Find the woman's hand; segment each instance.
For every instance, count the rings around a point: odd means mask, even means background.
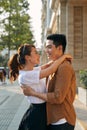
[[[72,59],[72,56],[69,54],[65,54],[63,55],[65,59]]]
[[[65,60],[69,60],[67,61],[72,62],[72,58],[73,59],[71,55],[69,54],[65,54],[62,56],[64,59]]]

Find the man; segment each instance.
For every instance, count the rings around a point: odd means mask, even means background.
[[[55,74],[49,76],[49,78],[47,84],[48,93],[39,93],[34,91],[30,88],[27,88],[22,91],[27,95],[30,95],[38,97],[45,100],[47,103],[47,116],[48,130],[74,130],[76,118],[75,110],[74,109],[73,104],[76,92],[76,80],[75,73],[72,66],[70,61],[66,60],[59,66]],[[52,34],[47,37],[46,46],[46,51],[48,58],[54,61],[55,60],[62,56],[64,54],[66,47],[66,39],[65,35],[59,34]]]

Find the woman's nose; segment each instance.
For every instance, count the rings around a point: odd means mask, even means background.
[[[48,48],[45,48],[45,52],[47,53],[48,52]]]

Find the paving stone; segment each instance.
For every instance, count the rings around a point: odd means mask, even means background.
[[[19,108],[22,101],[24,97],[22,96],[24,95],[17,94],[13,94],[15,95],[11,97],[13,98],[9,98],[11,99],[9,100],[5,103],[4,107],[0,107],[0,130],[7,130],[13,119],[18,109]],[[3,103],[6,101],[4,100],[8,98],[6,97],[4,97],[3,99],[2,97],[1,104],[3,100]]]

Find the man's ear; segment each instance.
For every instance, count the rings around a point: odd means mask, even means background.
[[[58,50],[62,50],[62,45],[59,45],[57,48]]]

